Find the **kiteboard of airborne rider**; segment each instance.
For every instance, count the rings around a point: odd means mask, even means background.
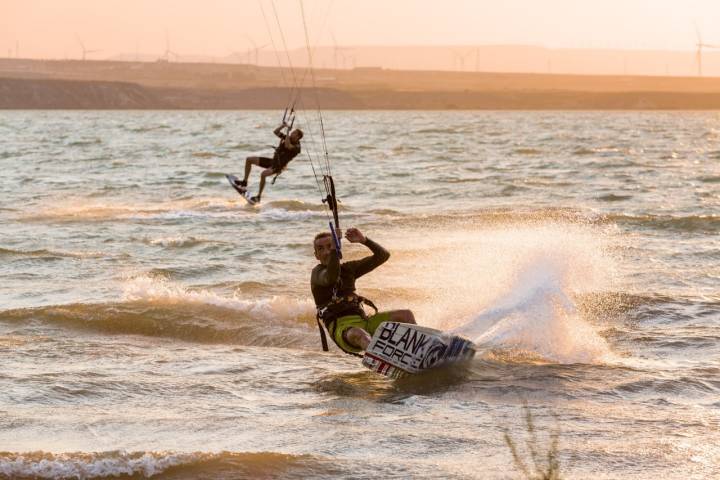
[[[254,164],[264,169],[261,173],[260,178],[259,190],[257,195],[249,198],[249,202],[253,204],[259,203],[264,189],[267,177],[273,175],[278,175],[287,167],[288,163],[296,157],[301,151],[301,145],[300,141],[303,137],[303,132],[299,129],[295,129],[290,134],[283,133],[283,129],[290,131],[291,126],[284,119],[282,124],[274,130],[274,134],[281,139],[272,158],[266,157],[251,156],[246,158],[245,165],[244,176],[243,180],[236,180],[235,185],[241,193],[246,191],[251,170]]]
[[[313,268],[311,276],[311,289],[318,312],[318,319],[322,321],[330,334],[332,339],[340,349],[349,354],[358,355],[368,347],[371,337],[380,324],[386,321],[415,324],[414,314],[409,310],[399,310],[379,312],[372,302],[356,294],[355,284],[357,279],[377,268],[388,260],[390,253],[381,246],[368,238],[356,228],[348,228],[345,237],[350,243],[358,243],[366,246],[373,254],[358,260],[340,263],[335,242],[330,232],[318,233],[314,239],[314,256],[320,263]],[[363,305],[369,305],[376,313],[368,317],[363,308]],[[321,335],[325,349],[324,333],[321,328]],[[337,231],[338,239],[342,233]]]

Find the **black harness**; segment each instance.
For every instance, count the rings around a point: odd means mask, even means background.
[[[333,290],[333,297],[329,302],[322,306],[317,307],[316,319],[320,334],[323,351],[328,351],[328,345],[323,324],[330,334],[332,340],[342,351],[353,356],[362,357],[362,355],[345,350],[335,339],[335,324],[337,319],[341,317],[343,312],[347,312],[351,311],[360,315],[363,320],[367,320],[368,317],[364,310],[363,305],[366,305],[374,310],[374,314],[378,314],[378,309],[372,301],[359,295],[353,294],[340,297],[336,295],[337,284]]]
[[[287,166],[288,162],[280,166],[279,151],[283,147],[284,138],[280,140],[280,141],[277,147],[273,146],[275,153],[273,157],[273,168],[276,172],[270,184],[274,185],[277,179]],[[288,122],[286,136],[288,136],[294,124],[295,118],[295,113],[294,108],[295,102],[293,102],[288,113],[288,107],[286,107],[283,117],[283,124]]]
[[[274,185],[277,179],[287,167],[289,163],[294,157],[286,161],[282,162],[280,158],[280,153],[281,149],[287,148],[283,145],[284,139],[280,143],[281,145],[277,147],[272,146],[275,150],[275,153],[273,157],[273,161],[272,168],[276,172],[271,182],[272,185]],[[299,143],[297,148],[300,148]],[[297,154],[294,155],[297,156]]]

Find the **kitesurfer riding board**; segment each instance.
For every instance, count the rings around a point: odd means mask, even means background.
[[[345,262],[341,264],[332,234],[328,232],[318,233],[314,239],[314,247],[315,257],[321,262],[311,272],[311,288],[318,313],[318,322],[322,321],[335,344],[346,353],[359,356],[370,344],[371,336],[382,322],[393,322],[415,324],[414,316],[410,310],[399,310],[379,312],[369,300],[357,295],[355,285],[356,279],[370,272],[388,260],[390,255],[388,251],[368,238],[355,228],[349,228],[346,233],[345,238],[352,243],[359,243],[369,248],[373,255],[358,260]],[[375,315],[367,316],[362,305],[368,305],[375,310]],[[321,335],[325,334],[320,326]]]
[[[474,343],[461,337],[450,335],[434,329],[415,325],[414,316],[410,310],[379,312],[372,302],[356,294],[355,280],[373,270],[388,260],[390,255],[388,251],[362,234],[359,230],[352,228],[346,232],[346,239],[353,243],[361,243],[370,249],[373,254],[360,260],[340,263],[332,233],[324,232],[316,235],[314,242],[315,257],[321,262],[312,270],[311,287],[318,312],[318,322],[322,321],[335,344],[346,353],[359,356],[364,352],[363,365],[376,372],[396,379],[411,374],[416,374],[429,369],[472,358],[475,353]],[[368,305],[375,310],[375,315],[367,316],[362,305]],[[320,332],[324,337],[324,332],[319,324]]]
[[[284,121],[281,125],[275,129],[273,133],[280,138],[279,146],[275,148],[275,152],[272,158],[266,157],[251,156],[246,158],[244,176],[242,180],[236,179],[233,185],[240,194],[244,196],[247,191],[248,181],[253,164],[265,169],[261,172],[260,179],[258,195],[247,198],[248,202],[252,204],[259,203],[264,189],[267,177],[274,175],[277,177],[287,166],[301,151],[301,145],[300,141],[303,137],[303,133],[301,129],[296,129],[289,133],[283,133],[283,129],[289,132],[291,126]]]

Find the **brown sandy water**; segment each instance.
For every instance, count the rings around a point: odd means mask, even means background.
[[[0,476],[15,478],[94,478],[118,476],[167,478],[507,478],[519,475],[503,435],[511,435],[529,462],[524,404],[531,410],[540,447],[547,450],[556,431],[561,473],[568,478],[709,478],[720,474],[720,239],[720,116],[715,113],[334,112],[327,114],[328,143],[345,226],[355,225],[393,252],[389,263],[359,282],[360,291],[384,308],[412,307],[421,324],[460,332],[477,342],[480,353],[469,367],[393,383],[362,368],[357,360],[336,351],[321,353],[309,288],[312,236],[327,224],[307,158],[296,159],[255,209],[247,206],[227,184],[223,173],[239,173],[245,155],[267,153],[277,112],[5,112],[0,115],[1,204],[0,219]],[[350,259],[365,254],[361,246],[346,246]],[[319,151],[308,135],[306,151]],[[298,119],[312,132],[311,118]]]

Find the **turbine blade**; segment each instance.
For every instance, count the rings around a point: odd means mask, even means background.
[[[698,41],[699,44],[702,44],[702,37],[698,26],[696,21],[693,21],[694,26]]]

